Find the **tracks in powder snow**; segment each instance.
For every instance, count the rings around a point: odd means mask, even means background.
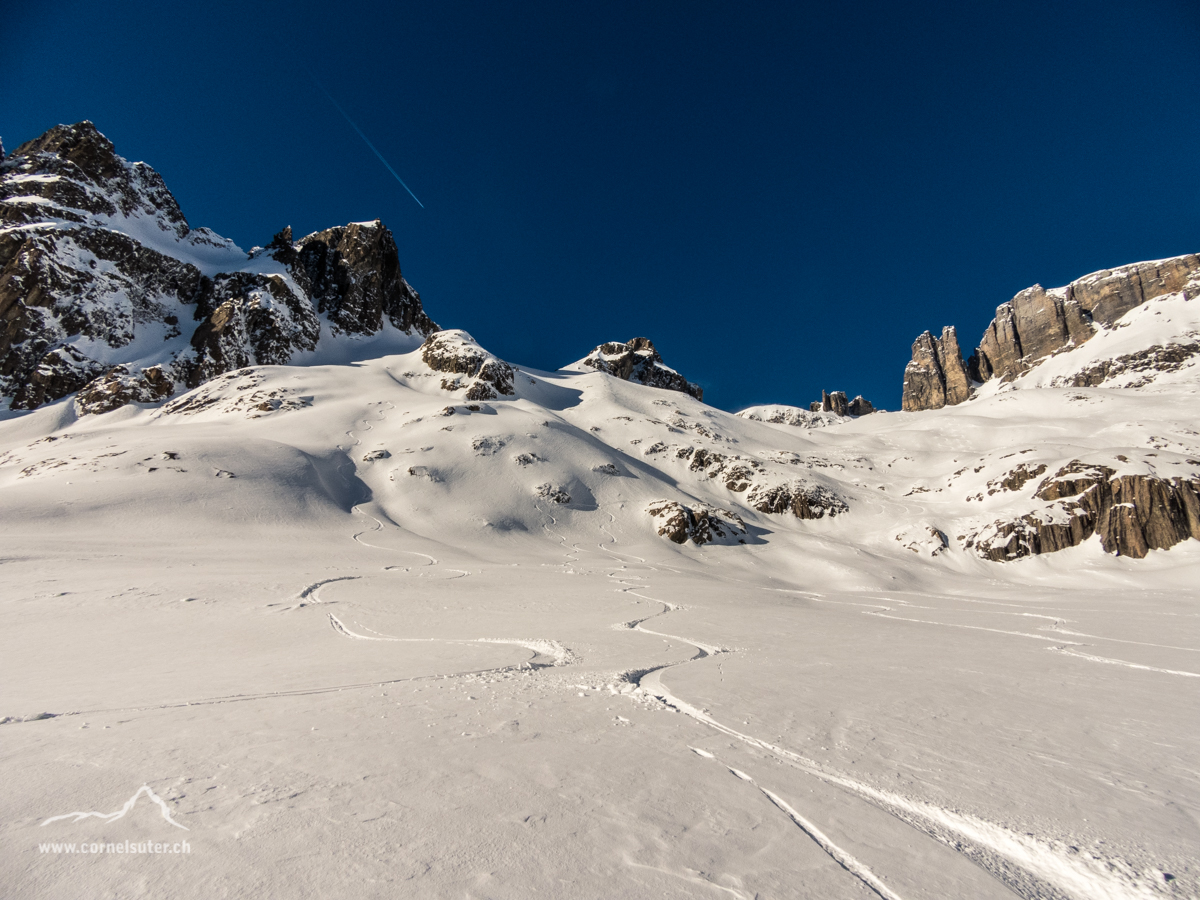
[[[734,651],[644,627],[644,623],[685,608],[634,591],[644,585],[626,585],[622,590],[643,600],[661,604],[663,608],[652,615],[613,626],[690,644],[697,653],[687,660],[624,673],[634,691],[717,732],[763,752],[786,765],[869,804],[936,841],[956,851],[1026,900],[1149,900],[1170,894],[1161,882],[1136,871],[1122,861],[1079,852],[1028,833],[1021,833],[969,814],[891,792],[848,777],[784,747],[734,729],[673,694],[663,683],[662,676],[674,668]],[[835,844],[813,823],[784,799],[753,781],[751,777],[726,765],[731,772],[760,790],[828,855],[874,893],[886,900],[898,900],[898,895],[864,864]],[[702,757],[716,759],[714,755],[691,748]]]

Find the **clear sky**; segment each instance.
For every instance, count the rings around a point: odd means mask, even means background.
[[[194,228],[204,224],[249,249],[290,223],[298,235],[345,222],[380,218],[396,234],[403,269],[439,325],[468,329],[486,348],[515,363],[557,369],[606,341],[650,336],[671,365],[705,388],[707,401],[730,410],[765,401],[806,405],[825,387],[898,409],[903,369],[917,333],[954,323],[969,354],[998,305],[1029,284],[1059,285],[1102,267],[1200,250],[1200,5],[1193,0],[894,3],[527,2],[151,3],[58,1],[7,8],[0,68],[0,136],[9,150],[56,124],[91,118],[129,159],[147,161],[163,175]],[[310,69],[425,206],[420,208],[315,84]]]

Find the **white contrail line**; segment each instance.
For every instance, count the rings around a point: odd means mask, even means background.
[[[423,205],[408,186],[392,167],[380,152],[342,108],[326,88],[310,71],[309,75],[339,112],[374,153],[388,170],[405,189],[419,206],[424,209]]]
[[[40,824],[44,826],[56,821],[71,819],[75,822],[94,817],[110,822],[123,817],[132,809],[138,798],[144,793],[155,803],[160,807],[163,818],[176,827],[186,830],[191,830],[174,820],[170,814],[170,809],[162,799],[147,785],[143,785],[124,805],[120,810],[112,813],[102,813],[93,811],[83,812],[77,812],[51,817]]]

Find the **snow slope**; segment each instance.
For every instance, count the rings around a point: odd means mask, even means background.
[[[77,418],[69,399],[0,422],[2,706],[6,770],[0,872],[14,896],[516,897],[1135,898],[1200,896],[1200,703],[1200,543],[1191,539],[1137,560],[1105,553],[1096,538],[1060,552],[999,563],[981,558],[965,537],[1037,506],[1036,485],[1072,459],[1160,477],[1195,477],[1200,457],[1194,362],[1137,385],[1055,386],[1108,354],[1192,330],[1193,302],[1176,297],[1005,385],[934,413],[879,413],[814,429],[762,422],[713,409],[690,396],[593,372],[516,370],[513,395],[467,403],[415,351],[342,365],[259,367],[232,372],[166,403]],[[745,524],[744,542],[672,543],[647,510],[658,501],[731,511]],[[77,854],[39,850],[47,842],[180,841],[189,854]],[[814,517],[759,509],[784,490]],[[1016,489],[997,487],[1015,468],[1046,470]]]

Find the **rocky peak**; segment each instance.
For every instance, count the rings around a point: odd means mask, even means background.
[[[648,338],[638,337],[624,343],[611,342],[600,345],[578,364],[616,377],[654,387],[682,392],[700,400],[704,397],[702,388],[690,382],[677,372],[664,364],[661,356]]]
[[[38,138],[20,145],[0,163],[0,172],[4,177],[0,193],[0,223],[27,223],[44,218],[46,204],[37,203],[37,198],[47,201],[54,217],[88,224],[109,224],[94,219],[115,220],[143,217],[154,219],[163,231],[180,238],[188,234],[189,226],[177,203],[158,173],[144,163],[131,163],[118,156],[112,143],[87,120],[76,124],[55,126]]]
[[[1053,354],[1087,342],[1100,328],[1114,328],[1125,314],[1151,300],[1173,293],[1197,290],[1200,279],[1200,256],[1192,254],[1163,260],[1136,263],[1089,274],[1063,287],[1048,290],[1036,284],[997,307],[995,313],[964,373],[955,335],[950,348],[946,328],[940,341],[927,332],[913,344],[913,357],[905,372],[903,408],[907,410],[935,409],[961,402],[969,397],[970,381],[1013,380]]]
[[[309,235],[297,242],[298,262],[294,269],[320,313],[326,313],[335,327],[350,333],[371,334],[381,329],[384,319],[400,330],[430,335],[438,328],[423,311],[419,295],[402,276],[397,250],[392,233],[378,221],[335,227]],[[290,234],[290,228],[276,236],[276,242],[286,242]]]
[[[912,358],[905,370],[901,409],[908,411],[940,408],[960,403],[969,396],[970,382],[957,339],[956,329],[951,325],[943,329],[941,337],[936,339],[928,330],[919,336],[912,346]]]
[[[90,122],[56,127],[0,160],[0,392],[14,408],[31,409],[81,390],[80,412],[101,412],[126,402],[158,402],[182,386],[194,387],[218,375],[244,366],[288,364],[296,353],[316,350],[318,342],[378,333],[385,325],[421,339],[438,329],[423,311],[419,295],[402,276],[393,235],[379,222],[353,224],[315,233],[295,242],[288,226],[266,247],[247,254],[206,228],[192,230],[160,177],[148,165],[127,162]],[[326,316],[334,335],[322,338],[321,313]]]

